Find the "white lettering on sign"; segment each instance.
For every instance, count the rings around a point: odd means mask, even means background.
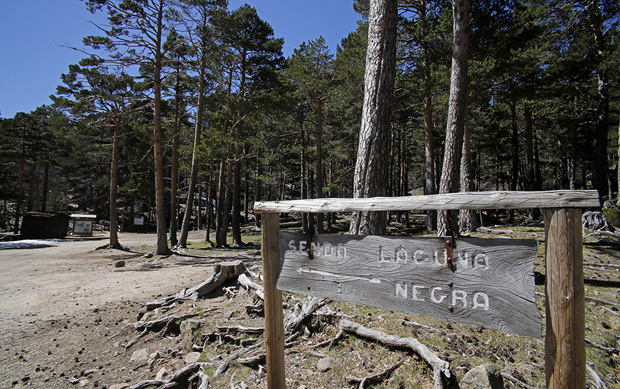
[[[466,291],[452,288],[445,288],[436,286],[432,287],[421,285],[402,283],[395,283],[395,297],[407,298],[410,296],[412,300],[419,301],[426,301],[428,297],[435,304],[449,303],[454,308],[464,308],[489,310],[489,298],[487,294],[483,292],[474,292],[472,297],[468,299],[469,295]],[[411,292],[409,295],[409,286],[411,286]]]
[[[379,262],[386,263],[408,263],[421,264],[425,262],[433,262],[438,265],[445,267],[447,260],[447,253],[436,250],[428,255],[421,249],[408,250],[401,246],[396,247],[393,253],[386,253],[383,246],[379,246],[379,252],[378,254]],[[474,253],[454,251],[454,258],[453,263],[457,268],[468,268],[484,270],[489,268],[489,260],[486,253]]]
[[[342,259],[347,258],[347,249],[345,245],[341,244],[335,246],[329,243],[311,242],[311,246],[310,248],[315,256],[320,256],[333,257],[338,259]],[[299,240],[301,241],[290,240],[288,244],[288,248],[294,252],[300,254],[307,253],[309,248],[307,247],[308,241]]]

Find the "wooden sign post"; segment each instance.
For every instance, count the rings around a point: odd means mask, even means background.
[[[440,241],[436,239],[336,236],[319,235],[308,242],[307,236],[279,233],[279,213],[302,212],[318,213],[331,212],[484,209],[517,209],[542,208],[545,219],[546,247],[546,366],[547,386],[551,388],[585,388],[585,311],[582,262],[581,208],[599,206],[597,191],[547,191],[543,192],[486,192],[388,198],[299,200],[256,203],[253,210],[263,214],[263,254],[268,387],[285,388],[283,311],[280,289],[333,298],[336,294],[343,301],[420,314],[427,314],[447,320],[478,324],[531,336],[540,336],[540,321],[531,296],[533,284],[532,242],[514,240],[458,239],[457,245],[444,252]],[[516,310],[526,325],[518,325],[511,310]],[[519,306],[514,305],[515,295],[525,301]],[[453,261],[447,261],[449,250]]]

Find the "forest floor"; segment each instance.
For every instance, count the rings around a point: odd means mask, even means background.
[[[165,312],[155,311],[151,318],[193,315],[193,343],[202,348],[202,353],[193,352],[175,327],[165,334],[159,331],[148,332],[129,347],[124,347],[141,333],[128,324],[137,322],[145,303],[158,297],[171,295],[198,284],[211,276],[215,263],[240,259],[254,273],[261,273],[260,235],[254,233],[243,235],[250,246],[243,249],[213,249],[204,243],[204,232],[190,233],[188,249],[169,256],[154,256],[156,238],[154,234],[120,234],[120,241],[128,250],[97,249],[107,243],[107,235],[51,241],[28,248],[0,250],[0,388],[127,388],[145,380],[168,379],[176,372],[195,361],[203,362],[212,388],[267,388],[266,377],[261,367],[247,367],[234,360],[224,373],[214,378],[213,373],[229,355],[263,339],[263,335],[238,335],[224,333],[223,326],[262,327],[265,319],[259,313],[248,313],[248,307],[259,302],[254,293],[235,287],[217,291],[195,302],[186,301]],[[468,325],[443,322],[429,317],[408,315],[332,301],[326,308],[347,315],[350,319],[367,327],[397,336],[417,338],[441,358],[450,362],[450,369],[457,381],[476,366],[492,363],[503,373],[521,382],[519,386],[504,377],[504,387],[545,387],[544,337],[536,339]],[[377,388],[433,388],[432,369],[416,354],[386,347],[348,334],[330,346],[317,346],[337,335],[339,319],[323,315],[314,317],[304,332],[290,342],[286,350],[287,388],[350,388],[347,377],[369,377],[402,362]],[[587,362],[609,388],[620,388],[620,245],[617,236],[584,237],[585,295],[599,300],[586,300]],[[544,230],[541,224],[497,227],[502,237],[535,239],[538,244],[535,271],[544,275]],[[304,296],[285,293],[285,315],[303,302]],[[538,307],[544,322],[544,287],[536,284]],[[409,230],[400,227],[391,232],[420,233],[421,228]],[[263,346],[246,352],[241,358],[262,352]],[[476,233],[472,236],[497,238],[498,234]],[[411,327],[411,321],[430,327]],[[114,266],[121,260],[126,262],[124,267]]]

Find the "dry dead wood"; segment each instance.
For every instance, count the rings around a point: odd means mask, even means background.
[[[413,327],[417,329],[421,329],[432,333],[438,333],[440,334],[445,332],[441,330],[430,326],[424,325],[420,323],[415,322],[406,320],[403,320],[402,323],[403,325]]]
[[[252,334],[261,334],[265,331],[265,327],[246,327],[239,325],[235,326],[222,326],[218,327],[218,330],[224,333],[231,333]]]
[[[404,363],[402,361],[377,374],[363,378],[351,377],[347,378],[349,384],[354,385],[352,384],[358,385],[358,388],[362,389],[367,387],[371,385],[375,385],[381,383],[386,379],[399,367]]]
[[[140,389],[152,387],[156,387],[160,389],[184,388],[188,387],[188,383],[192,380],[193,376],[200,372],[203,366],[208,365],[210,363],[198,362],[186,366],[174,373],[169,380],[150,380],[142,381],[131,387],[130,389]]]
[[[587,372],[590,376],[592,378],[591,382],[594,384],[597,389],[608,389],[607,385],[604,382],[598,374],[593,368],[590,363],[587,363],[586,366]]]
[[[250,290],[251,289],[255,290],[256,295],[262,300],[264,301],[264,287],[254,282],[249,279],[246,274],[240,274],[238,278],[238,281],[240,285],[246,288],[246,290]]]
[[[225,372],[232,361],[239,358],[241,355],[245,354],[254,349],[262,345],[266,342],[263,341],[259,343],[239,350],[228,357],[222,362],[216,371],[213,376],[214,378]]]
[[[439,389],[444,387],[442,377],[449,379],[451,375],[449,368],[449,362],[445,361],[440,358],[426,346],[413,338],[403,338],[381,332],[364,326],[346,319],[342,319],[339,323],[339,328],[344,331],[352,333],[357,336],[367,339],[373,340],[390,347],[404,349],[408,349],[416,353],[430,365],[433,369],[434,388]]]
[[[585,300],[595,302],[597,303],[609,305],[620,309],[620,305],[617,304],[612,302],[596,298],[587,296],[585,296]]]
[[[601,350],[604,351],[609,354],[613,354],[618,353],[618,349],[616,348],[614,348],[606,347],[597,343],[586,338],[585,341],[586,344],[590,344],[589,345]]]
[[[205,281],[200,284],[189,289],[184,289],[178,293],[158,300],[154,300],[146,303],[145,308],[151,310],[161,307],[170,305],[178,301],[187,300],[196,300],[216,290],[227,282],[237,280],[239,275],[245,273],[246,269],[242,261],[236,261],[219,263],[214,266],[213,274]]]
[[[505,372],[500,372],[501,376],[506,379],[512,382],[516,385],[522,388],[527,389],[535,389],[535,388],[531,386],[511,375]]]
[[[506,230],[496,229],[492,229],[487,227],[481,226],[482,227],[478,227],[476,231],[481,233],[494,234],[498,235],[503,234],[509,234],[513,232],[512,230]]]
[[[170,332],[172,324],[178,327],[178,323],[182,321],[199,315],[198,313],[193,313],[177,316],[167,316],[159,319],[148,321],[139,321],[125,325],[124,327],[132,327],[137,330],[142,330],[142,332],[132,339],[124,348],[127,349],[137,342],[141,338],[149,332],[162,330],[162,336]]]
[[[330,302],[327,298],[309,297],[303,301],[300,311],[295,310],[287,315],[284,321],[284,330],[287,335],[298,331],[310,318],[315,311]]]
[[[340,329],[336,336],[333,337],[317,344],[313,347],[318,348],[328,346],[328,349],[331,349],[335,343],[341,339],[343,335],[343,331],[344,330]]]

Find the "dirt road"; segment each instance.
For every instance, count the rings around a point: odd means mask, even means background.
[[[211,274],[213,264],[230,258],[231,254],[208,251],[208,256],[179,256],[145,258],[144,254],[153,250],[156,240],[154,234],[121,234],[120,241],[129,251],[97,249],[107,243],[107,235],[48,242],[43,247],[0,250],[0,384],[0,388],[19,387],[113,387],[119,383],[134,382],[141,377],[152,378],[154,374],[141,363],[131,360],[131,352],[125,352],[119,335],[126,323],[136,320],[138,311],[143,304],[157,296],[168,295],[198,284]],[[159,344],[159,348],[168,352],[168,357],[176,357],[176,345],[170,343],[168,351],[165,344]],[[190,234],[189,240],[201,240],[202,234]],[[113,266],[120,260],[127,262],[123,268]],[[233,256],[250,255],[240,251]]]

